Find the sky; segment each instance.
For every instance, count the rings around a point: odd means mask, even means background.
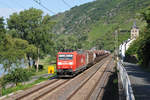
[[[52,11],[52,12],[48,11],[35,2],[33,1],[35,0],[0,0],[0,17],[8,18],[9,16],[10,15],[15,12],[19,12],[25,9],[28,9],[32,7],[34,8],[41,9],[45,14],[49,13],[47,14],[52,15],[59,13],[59,12],[63,12],[70,9],[72,7],[77,6],[75,5],[80,5],[88,2],[95,1],[93,0],[64,0],[66,2],[63,2],[63,0],[36,0],[39,1],[40,1],[42,5],[43,5],[47,8]],[[55,13],[52,13],[53,11]]]

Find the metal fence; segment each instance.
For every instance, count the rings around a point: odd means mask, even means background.
[[[135,100],[133,92],[129,78],[128,74],[127,74],[126,70],[123,65],[121,61],[120,60],[117,64],[117,68],[119,71],[118,75],[119,75],[121,86],[122,84],[122,90],[121,88],[122,92],[122,96],[124,96],[124,99],[127,100]]]
[[[0,83],[0,98],[2,95],[2,87]]]

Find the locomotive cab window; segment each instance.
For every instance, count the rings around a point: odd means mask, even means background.
[[[71,54],[60,54],[59,56],[59,60],[72,60],[73,59],[73,55]]]

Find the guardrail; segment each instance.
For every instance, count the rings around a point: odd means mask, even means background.
[[[123,65],[121,61],[117,62],[117,68],[119,71],[118,76],[119,80],[118,78],[120,86],[118,87],[120,88],[119,90],[120,94],[119,92],[120,96],[119,99],[122,100],[135,100],[133,92],[129,78],[128,74],[127,74],[126,70]]]
[[[0,98],[2,95],[2,87],[0,83]]]

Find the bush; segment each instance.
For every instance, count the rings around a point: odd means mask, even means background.
[[[140,43],[139,46],[139,50],[137,52],[138,57],[139,61],[139,63],[145,66],[148,66],[149,65],[150,57],[150,35],[148,36],[146,38],[146,35],[143,39],[142,38]],[[149,35],[150,33],[150,32],[148,33]]]
[[[3,78],[2,81],[2,85],[4,88],[6,84],[11,83],[15,83],[17,86],[19,82],[21,82],[28,81],[31,75],[31,72],[26,69],[22,68],[16,68],[12,70],[11,69],[10,73],[6,74]]]
[[[138,39],[134,41],[133,42],[130,46],[126,52],[126,56],[136,55],[135,54],[137,53],[139,46],[139,39]]]
[[[40,71],[44,69],[44,66],[39,64],[39,67],[38,68]],[[34,65],[33,68],[36,69],[36,65]]]

